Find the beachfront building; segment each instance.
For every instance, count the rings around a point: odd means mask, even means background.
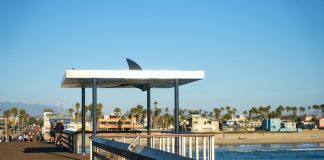
[[[246,121],[246,117],[242,114],[240,115],[234,115],[232,119],[233,121],[240,122]]]
[[[324,129],[324,118],[319,118],[317,122],[317,127],[320,129]]]
[[[300,128],[296,128],[296,124],[295,122],[285,121],[282,122],[280,119],[276,118],[267,118],[262,121],[262,124],[259,130],[264,130],[272,132],[296,132],[294,131],[300,132],[301,130]]]
[[[142,125],[138,123],[137,122],[135,118],[129,118],[123,117],[117,114],[110,114],[108,115],[104,115],[103,118],[98,119],[98,130],[103,131],[126,131],[130,130],[143,129],[143,125]]]
[[[277,118],[268,118],[270,119],[266,119],[262,121],[262,123],[261,130],[274,131],[279,131],[281,127],[281,120]]]
[[[255,131],[256,128],[260,127],[262,122],[260,121],[250,121],[244,120],[246,121],[240,121],[238,122],[239,128],[240,130]]]
[[[189,125],[191,132],[218,132],[219,130],[219,121],[216,120],[212,118],[206,117],[204,117],[198,113],[192,113],[190,118],[189,121]]]
[[[222,125],[222,127],[223,131],[227,131],[242,130],[246,130],[247,126],[247,122],[248,124],[246,117],[242,114],[240,115],[234,115],[233,114],[232,119],[226,120]]]

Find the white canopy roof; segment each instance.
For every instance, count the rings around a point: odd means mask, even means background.
[[[93,84],[92,83],[92,79],[95,78],[97,79],[97,88],[138,88],[135,86],[141,85],[145,85],[150,84],[150,88],[169,88],[174,87],[174,82],[177,78],[180,86],[181,85],[200,80],[204,78],[204,71],[175,71],[137,70],[67,70],[63,78],[61,85],[62,88],[81,88],[83,84],[87,88],[91,88]]]

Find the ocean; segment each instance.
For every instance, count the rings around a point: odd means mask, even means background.
[[[216,159],[219,160],[227,159],[232,160],[230,159],[241,160],[295,160],[308,159],[306,160],[315,159],[324,159],[324,143],[308,143],[306,144],[273,144],[251,145],[215,145],[215,151]]]

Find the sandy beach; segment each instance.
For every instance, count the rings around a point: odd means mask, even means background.
[[[225,144],[273,144],[294,143],[324,143],[324,130],[305,130],[299,133],[268,133],[270,132],[262,133],[253,132],[247,133],[219,133],[215,134],[215,143],[216,145]]]

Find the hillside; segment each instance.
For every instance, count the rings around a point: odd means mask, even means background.
[[[30,116],[42,115],[43,113],[43,109],[45,108],[49,108],[53,109],[54,112],[58,112],[58,110],[59,110],[57,106],[53,106],[44,104],[28,104],[20,102],[0,102],[0,114],[2,117],[2,113],[4,110],[12,108],[14,106],[18,108],[19,110],[23,108],[25,108],[28,114],[32,115]]]

